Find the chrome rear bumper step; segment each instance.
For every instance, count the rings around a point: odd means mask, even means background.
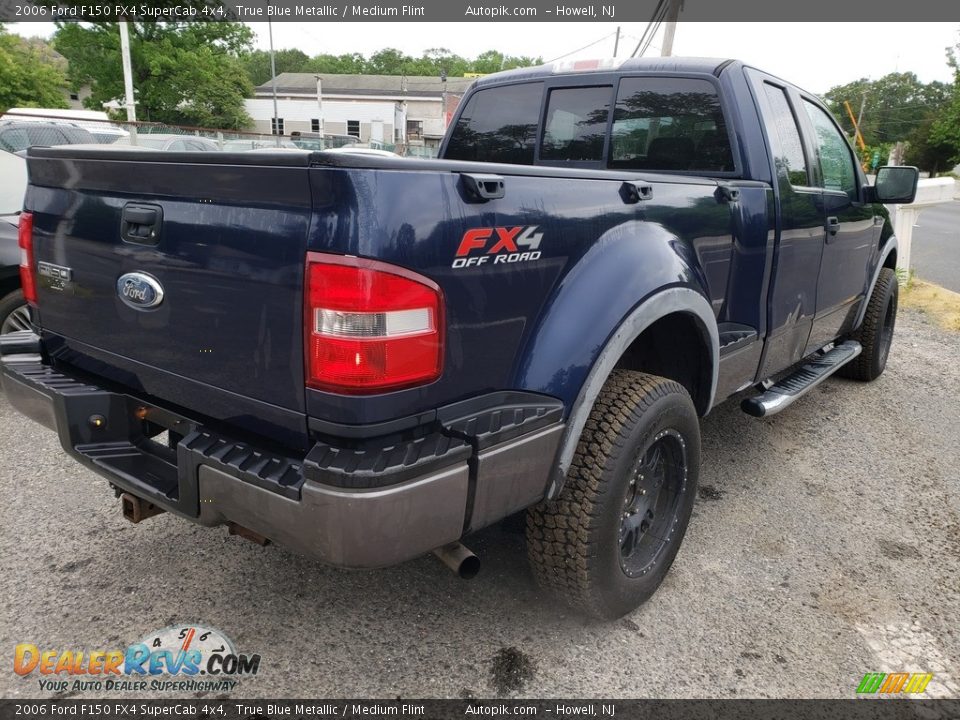
[[[769,416],[780,412],[860,354],[862,350],[860,343],[849,340],[835,346],[831,349],[808,362],[791,374],[783,378],[760,395],[744,399],[741,404],[741,408],[745,413],[757,417]]]

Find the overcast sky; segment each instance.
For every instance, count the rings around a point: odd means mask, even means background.
[[[915,72],[923,82],[952,80],[952,73],[946,62],[945,49],[960,42],[960,25],[948,23],[679,23],[673,54],[739,58],[819,94],[834,86],[864,77],[877,78],[896,70]],[[565,55],[572,58],[612,56],[616,23],[480,23],[368,23],[280,22],[272,24],[275,49],[297,47],[308,54],[357,52],[367,55],[389,46],[417,56],[427,48],[443,47],[468,58],[492,48],[511,55],[541,56],[546,61]],[[623,24],[620,54],[632,52],[644,30],[645,23]],[[20,34],[49,36],[54,29],[51,24],[10,24],[9,29]],[[268,48],[267,23],[249,23],[257,36],[256,47]],[[646,54],[659,54],[659,35]]]

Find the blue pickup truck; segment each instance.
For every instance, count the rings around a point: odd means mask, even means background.
[[[733,396],[755,417],[777,413],[832,373],[869,382],[884,372],[897,309],[896,243],[884,204],[911,202],[918,181],[915,168],[881,168],[870,186],[841,130],[817,97],[738,61],[668,58],[542,66],[478,79],[464,97],[436,161],[326,153],[156,153],[78,148],[33,148],[28,153],[29,185],[20,224],[22,286],[31,307],[32,329],[2,336],[2,381],[9,403],[57,432],[65,452],[107,479],[134,523],[163,510],[261,542],[275,541],[337,566],[384,567],[434,551],[466,576],[478,563],[460,541],[484,527],[525,510],[529,556],[537,581],[589,615],[612,619],[632,610],[656,591],[679,550],[695,500],[700,460],[699,417]]]

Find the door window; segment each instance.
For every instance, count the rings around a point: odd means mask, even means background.
[[[851,200],[857,200],[857,184],[855,168],[850,147],[830,117],[818,106],[804,99],[804,106],[812,124],[815,132],[823,189],[847,193]]]
[[[662,77],[633,77],[620,80],[611,138],[610,167],[701,172],[729,172],[735,170],[726,123],[715,87],[709,81],[690,78]]]

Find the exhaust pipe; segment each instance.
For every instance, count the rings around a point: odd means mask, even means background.
[[[136,524],[148,518],[166,512],[162,508],[128,493],[120,493],[120,498],[123,517],[132,523]]]
[[[234,536],[234,535],[250,541],[261,546],[267,546],[271,541],[266,537],[250,529],[233,522],[227,522],[228,535]]]
[[[477,575],[480,569],[480,559],[460,542],[454,542],[433,550],[433,554],[462,579],[471,579]]]

